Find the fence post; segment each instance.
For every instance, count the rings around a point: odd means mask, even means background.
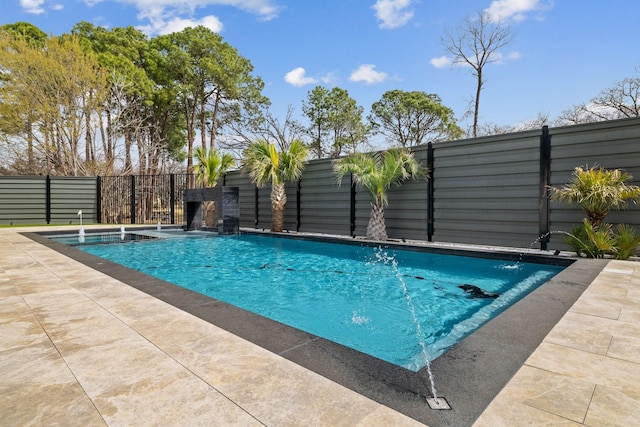
[[[434,175],[434,163],[435,165],[433,146],[430,140],[427,145],[427,220],[427,241],[432,243],[434,232]]]
[[[102,198],[101,191],[101,177],[97,175],[96,180],[96,219],[97,223],[101,224],[102,223],[101,218],[101,202]]]
[[[259,221],[259,189],[257,185],[255,186],[254,199],[254,204],[255,202],[254,211],[254,228],[258,229]]]
[[[175,196],[175,174],[171,173],[173,174],[170,174],[170,218],[171,224],[175,224],[175,201],[176,203]]]
[[[300,232],[301,222],[301,179],[298,179],[297,183],[296,206],[296,232]]]
[[[136,220],[136,204],[135,195],[136,191],[135,184],[135,175],[131,175],[131,189],[130,210],[130,222],[131,224],[135,224]]]
[[[45,219],[47,224],[50,224],[51,220],[51,179],[49,175],[46,176],[45,187]]]
[[[541,250],[547,250],[547,244],[549,241],[550,213],[550,209],[548,193],[548,188],[550,184],[551,160],[551,137],[548,126],[544,125],[542,129],[542,133],[540,137],[540,154],[539,199],[539,231],[538,237],[545,236],[540,239],[541,246]]]
[[[356,183],[352,173],[350,176],[350,236],[355,238],[356,222]]]

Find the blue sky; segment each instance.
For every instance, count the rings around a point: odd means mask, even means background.
[[[619,80],[637,75],[640,70],[640,58],[638,45],[640,2],[631,0],[431,0],[3,0],[0,24],[26,21],[53,35],[69,32],[74,24],[82,20],[107,27],[134,26],[151,36],[180,30],[188,26],[205,25],[221,35],[255,66],[254,73],[266,82],[264,94],[272,100],[272,113],[282,115],[290,104],[300,116],[302,102],[316,85],[344,88],[366,110],[387,91],[392,89],[415,90],[438,94],[445,105],[453,109],[459,121],[469,108],[475,89],[475,80],[468,69],[448,65],[441,39],[447,28],[454,29],[464,18],[483,10],[496,18],[501,18],[511,25],[515,39],[502,51],[502,59],[485,67],[486,82],[480,104],[480,122],[501,125],[513,125],[534,119],[541,113],[553,118],[574,105],[584,103]]]

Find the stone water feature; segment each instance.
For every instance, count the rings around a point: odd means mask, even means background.
[[[239,231],[239,187],[222,186],[221,187],[190,189],[184,190],[183,196],[184,204],[185,231],[202,230],[216,231],[220,234],[237,234]],[[213,214],[210,221],[206,217],[208,212]],[[212,201],[213,207],[209,208],[211,205],[207,203]]]

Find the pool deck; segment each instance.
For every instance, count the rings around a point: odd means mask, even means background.
[[[19,234],[45,229],[7,228],[0,232],[0,424],[10,426],[39,425],[91,426],[144,425],[185,426],[209,425],[327,426],[416,426],[425,425],[290,361]],[[640,417],[640,262],[611,260],[477,419],[473,426],[556,425],[615,426],[635,425]]]

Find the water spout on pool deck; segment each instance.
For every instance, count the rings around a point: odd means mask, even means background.
[[[409,308],[413,322],[416,328],[416,335],[426,364],[432,397],[427,399],[427,403],[431,409],[451,409],[444,398],[437,396],[434,378],[431,368],[429,356],[423,336],[422,328],[415,312],[415,307],[413,303],[406,284],[401,273],[400,273],[396,259],[391,255],[386,252],[379,246],[375,252],[376,261],[386,265],[390,265],[393,269],[395,276],[401,284],[403,295]]]
[[[79,210],[77,214],[79,216],[80,220],[79,238],[79,242],[82,243],[84,243],[85,239],[85,231],[83,227],[82,214],[83,216],[82,210]]]

